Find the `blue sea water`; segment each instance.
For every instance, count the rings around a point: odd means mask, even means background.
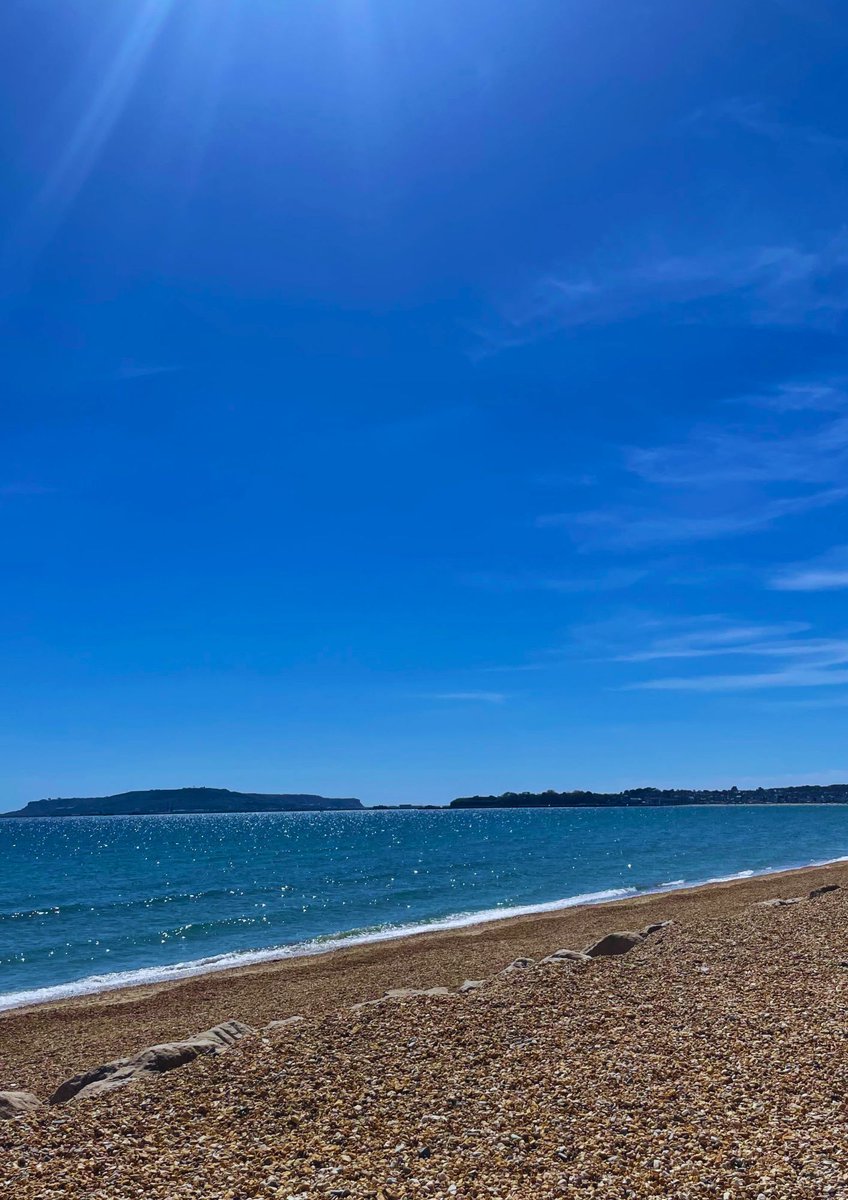
[[[326,813],[0,820],[0,1008],[200,972],[432,928],[706,881],[837,859],[848,855],[848,806],[773,806],[757,807]]]

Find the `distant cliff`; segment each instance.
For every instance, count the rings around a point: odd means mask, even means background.
[[[827,786],[809,785],[782,788],[730,789],[718,790],[637,788],[615,793],[596,793],[589,791],[522,793],[507,792],[499,796],[474,796],[454,799],[449,806],[454,809],[483,808],[574,807],[656,807],[694,805],[808,804],[848,804],[848,784],[836,784]]]
[[[362,810],[361,800],[351,798],[327,798],[315,795],[293,794],[260,794],[235,792],[225,789],[198,787],[133,791],[100,798],[61,798],[32,801],[20,810],[0,815],[6,817],[40,817],[214,813],[270,812],[341,810]]]

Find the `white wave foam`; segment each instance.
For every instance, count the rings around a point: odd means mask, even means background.
[[[755,870],[751,869],[702,880],[674,880],[651,888],[624,887],[577,895],[546,903],[489,909],[471,913],[458,914],[421,923],[393,926],[359,933],[341,934],[294,944],[249,951],[227,953],[168,966],[159,966],[92,976],[51,987],[0,994],[0,1011],[62,1000],[112,990],[149,984],[168,983],[199,975],[262,963],[329,952],[345,947],[392,940],[510,918],[533,915],[596,903],[608,903],[635,894],[646,895],[768,875],[848,861],[848,855]]]
[[[0,1010],[46,1003],[128,987],[176,981],[211,972],[238,968],[260,963],[329,952],[340,948],[403,938],[514,917],[526,916],[588,904],[609,902],[636,893],[636,887],[624,887],[577,895],[552,902],[490,909],[477,912],[457,914],[428,922],[387,927],[371,931],[315,939],[305,942],[256,950],[232,952],[165,966],[158,966],[91,976],[63,984],[25,991],[0,994]]]
[[[744,870],[734,873],[717,877],[712,877],[704,881],[705,884],[728,882],[752,877],[757,873],[753,870]],[[774,873],[782,869],[780,868],[771,868],[758,873],[764,875]]]

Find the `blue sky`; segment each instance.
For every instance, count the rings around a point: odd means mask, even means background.
[[[801,0],[425,0],[121,0],[9,0],[0,11],[0,348],[4,391],[0,409],[0,640],[0,807],[42,797],[193,784],[361,796],[366,802],[443,802],[460,793],[550,788],[848,780],[848,354],[848,12],[837,2]]]

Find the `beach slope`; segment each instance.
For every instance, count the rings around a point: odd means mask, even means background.
[[[719,1197],[725,1200],[810,1200],[848,1195],[848,1066],[843,1049],[848,980],[844,931],[848,922],[848,866],[842,864],[416,938],[185,982],[173,987],[9,1013],[0,1020],[3,1089],[30,1087],[43,1098],[70,1068],[91,1067],[115,1054],[195,1031],[230,1016],[258,1028],[226,1052],[109,1094],[0,1121],[1,1179],[16,1200],[194,1197],[248,1200],[264,1197],[594,1197],[612,1200]],[[582,949],[603,934],[669,921],[619,956],[545,963],[538,960],[559,948]],[[443,985],[448,991],[350,1006],[409,985]],[[306,1018],[297,1024],[259,1028],[294,1012]],[[456,990],[466,976],[485,981],[474,990]],[[537,961],[503,970],[518,955]]]

